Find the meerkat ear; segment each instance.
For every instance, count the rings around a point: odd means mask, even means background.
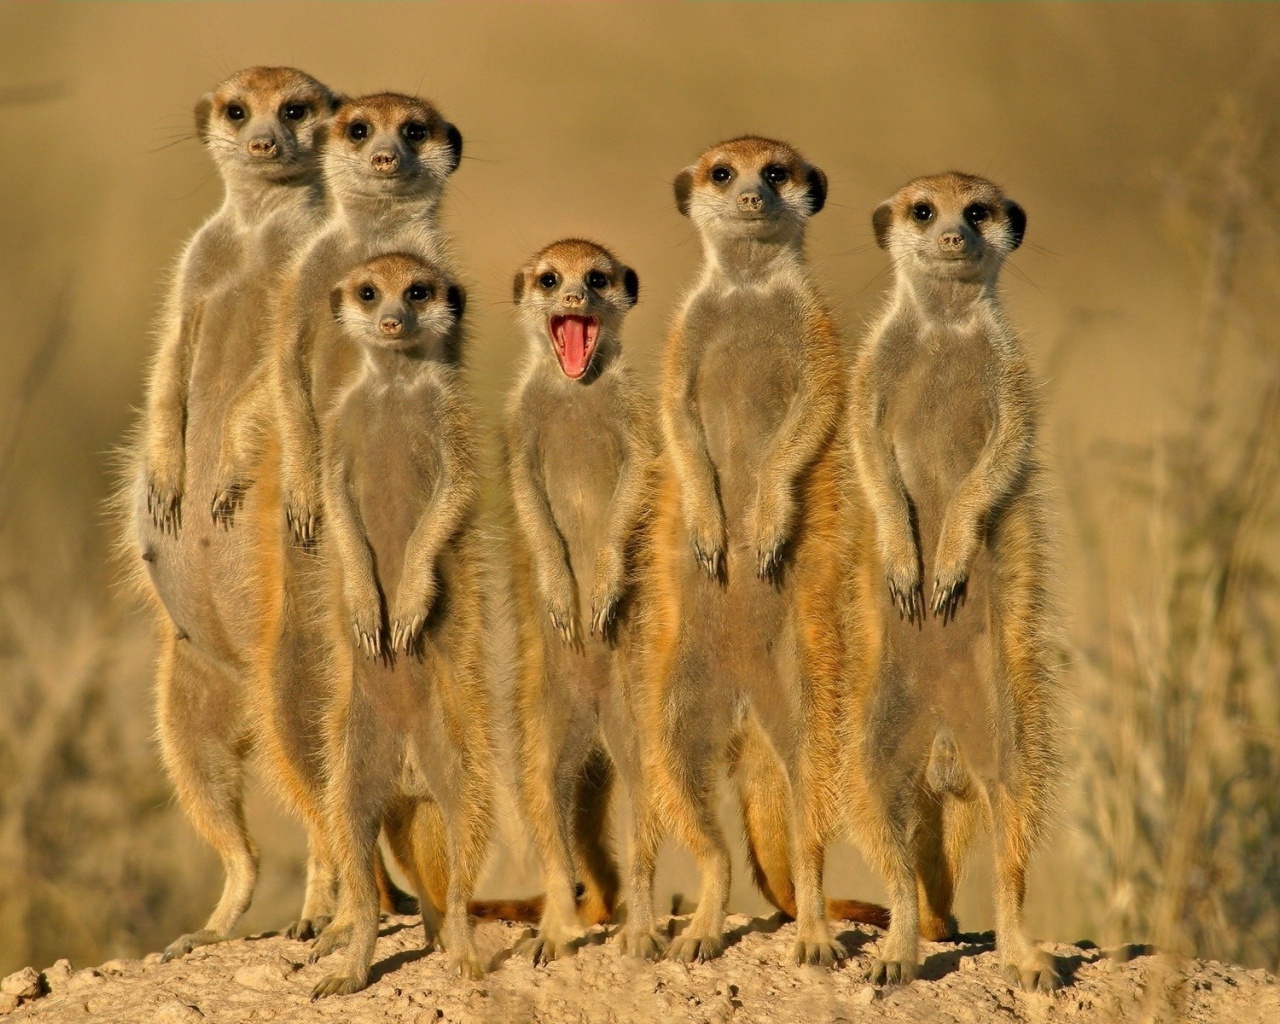
[[[335,287],[330,293],[329,300],[331,311],[335,320],[339,319],[341,310],[343,293],[341,287]]]
[[[633,306],[638,302],[639,288],[639,282],[637,273],[629,267],[625,267],[623,274],[623,284],[631,306]]]
[[[465,312],[466,306],[466,292],[460,285],[452,285],[447,289],[446,299],[456,321],[461,321]]]
[[[689,216],[690,202],[693,186],[694,172],[693,168],[686,168],[679,173],[674,182],[674,192],[677,208],[682,216]]]
[[[808,185],[811,216],[821,211],[825,205],[828,188],[828,179],[824,172],[816,167],[811,167],[808,174]]]
[[[1004,200],[1004,207],[1009,223],[1012,242],[1011,251],[1018,248],[1021,244],[1026,230],[1027,218],[1024,210],[1019,204],[1011,200]]]
[[[513,281],[512,294],[513,301],[517,306],[521,302],[525,288],[525,271],[522,269],[515,273]]]
[[[450,168],[450,173],[456,170],[460,163],[463,150],[463,136],[457,127],[450,123],[446,123],[445,130],[446,139],[452,153],[452,164]]]
[[[886,202],[879,205],[873,213],[872,223],[877,244],[881,248],[887,250],[890,230],[892,225],[894,213],[891,203]]]
[[[205,93],[197,102],[194,109],[194,114],[197,136],[202,142],[207,141],[209,124],[212,114],[214,100],[212,93]]]
[[[329,105],[331,114],[335,113],[348,102],[348,97],[341,93],[329,93]]]

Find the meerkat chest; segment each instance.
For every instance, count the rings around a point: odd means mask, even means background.
[[[931,494],[944,501],[976,465],[994,425],[993,384],[1000,371],[998,356],[984,335],[948,335],[922,336],[887,396],[885,423],[907,487],[918,502]]]
[[[430,503],[443,465],[435,439],[441,434],[435,427],[445,410],[420,390],[362,382],[351,388],[338,410],[338,434],[342,463],[360,519],[378,565],[380,579],[385,586],[394,586],[399,564],[410,537]]]
[[[539,452],[548,496],[557,525],[565,534],[584,535],[587,543],[598,544],[605,534],[608,510],[626,452],[626,425],[620,420],[620,406],[615,395],[606,386],[595,393],[575,395],[553,407],[539,425]],[[596,384],[578,390],[590,392]]]
[[[685,321],[692,359],[696,360],[696,401],[712,461],[722,482],[722,497],[736,479],[748,483],[756,478],[763,457],[788,410],[801,381],[806,357],[805,313],[799,296],[786,290],[758,291],[744,289],[694,302]]]

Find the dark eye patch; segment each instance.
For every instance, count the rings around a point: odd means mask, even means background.
[[[365,303],[372,302],[377,296],[377,292],[375,288],[367,284],[357,288],[357,295],[360,300]]]
[[[935,213],[934,208],[930,203],[922,201],[913,205],[911,213],[913,218],[918,222],[925,223],[932,219]]]
[[[360,121],[353,121],[347,128],[346,134],[350,140],[359,141],[368,138],[370,127],[367,123]]]
[[[606,274],[598,270],[591,270],[586,276],[586,282],[589,287],[595,290],[600,290],[606,288],[609,284],[609,279]]]
[[[245,119],[247,115],[246,109],[241,104],[233,103],[226,106],[225,111],[225,116],[232,121],[240,121]]]
[[[710,177],[712,181],[718,184],[723,184],[729,181],[733,175],[732,169],[725,165],[718,165],[713,167],[710,173]]]
[[[406,298],[414,302],[422,302],[428,300],[432,295],[430,287],[423,283],[419,282],[415,282],[406,289],[405,294]]]
[[[553,272],[546,272],[539,276],[538,281],[539,285],[545,290],[549,290],[555,287],[559,280],[558,275]]]

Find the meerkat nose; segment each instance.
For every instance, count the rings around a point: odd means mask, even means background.
[[[382,334],[391,337],[397,337],[403,332],[403,323],[401,319],[395,317],[387,316],[382,318],[379,323],[379,329]]]
[[[758,212],[763,206],[763,200],[761,196],[754,192],[745,192],[737,197],[737,202],[740,209],[751,212]]]
[[[373,154],[371,158],[371,164],[374,169],[381,172],[388,173],[394,172],[397,168],[399,163],[398,158],[394,152],[387,150],[382,150]]]
[[[945,232],[939,236],[938,241],[940,248],[946,251],[958,251],[964,249],[964,239],[960,232]]]
[[[251,154],[256,157],[269,157],[275,154],[277,146],[275,139],[269,136],[253,138],[248,145],[248,149]]]
[[[585,296],[577,292],[571,292],[563,295],[562,300],[563,304],[569,306],[578,306],[583,304],[585,300]]]

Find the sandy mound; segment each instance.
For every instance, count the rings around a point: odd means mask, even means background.
[[[101,1021],[116,1024],[198,1024],[202,1021],[235,1022],[503,1022],[740,1022],[926,1021],[933,1024],[1061,1020],[1111,1022],[1139,1019],[1156,985],[1170,997],[1157,1020],[1195,1022],[1280,1022],[1280,990],[1269,973],[1208,961],[1169,963],[1134,949],[1116,952],[1068,945],[1051,946],[1069,983],[1054,997],[1015,993],[1000,977],[990,934],[972,935],[955,944],[925,944],[924,979],[902,988],[878,990],[861,978],[879,936],[849,930],[842,936],[852,955],[848,964],[835,972],[785,965],[794,935],[794,924],[731,916],[732,944],[719,962],[689,967],[667,962],[649,966],[620,955],[613,943],[586,944],[576,956],[539,970],[509,951],[524,929],[500,924],[481,924],[477,936],[483,952],[493,956],[496,970],[481,982],[463,982],[450,975],[443,954],[423,955],[417,918],[388,918],[378,944],[373,985],[358,995],[309,1003],[308,994],[329,965],[306,965],[306,946],[271,934],[200,949],[181,961],[162,965],[156,953],[141,961],[114,961],[74,973],[65,960],[39,975],[29,969],[5,980],[2,1009],[38,989],[46,994],[23,1000],[8,1021]]]

